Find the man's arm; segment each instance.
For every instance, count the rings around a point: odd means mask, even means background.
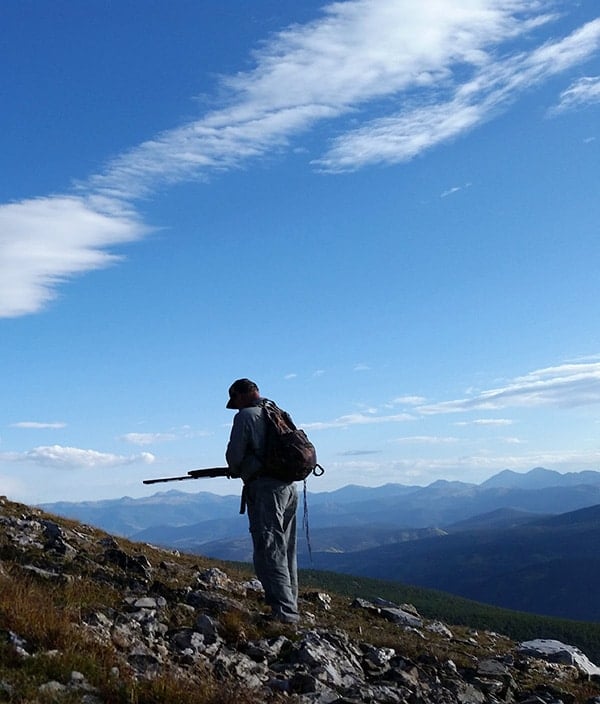
[[[226,460],[232,476],[239,477],[239,471],[243,460],[246,454],[248,445],[248,437],[247,426],[244,421],[243,414],[239,412],[234,416],[229,442],[226,451]]]

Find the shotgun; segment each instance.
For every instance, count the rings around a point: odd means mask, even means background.
[[[181,476],[143,480],[143,484],[151,484],[165,482],[178,481],[191,479],[221,477],[230,477],[229,468],[225,467],[214,467],[216,468],[198,469],[191,470],[185,475]]]

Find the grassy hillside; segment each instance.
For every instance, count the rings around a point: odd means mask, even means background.
[[[254,704],[257,700],[248,689],[244,677],[224,675],[221,665],[209,659],[188,662],[182,654],[176,655],[167,649],[169,632],[193,632],[197,618],[206,621],[207,613],[219,613],[217,624],[224,651],[247,661],[246,652],[266,642],[280,642],[285,635],[290,650],[299,638],[313,639],[312,633],[330,633],[334,641],[342,631],[352,640],[401,653],[401,661],[423,665],[418,670],[432,684],[447,671],[443,665],[450,660],[466,674],[473,671],[473,663],[514,654],[519,639],[554,638],[578,647],[597,663],[600,659],[600,625],[552,620],[487,607],[439,592],[319,571],[301,571],[301,610],[313,619],[305,632],[288,633],[260,618],[265,605],[256,593],[241,586],[254,573],[248,564],[228,563],[168,551],[114,537],[93,528],[0,499],[0,701],[50,704],[84,702],[91,704]],[[358,595],[363,599],[384,598],[399,604],[412,604],[424,618],[444,621],[453,630],[450,638],[423,629],[403,628],[352,605]],[[559,682],[570,702],[585,702],[600,693],[596,683],[573,679]],[[514,667],[511,676],[519,679],[519,692],[532,692],[549,685],[535,668],[522,671]],[[202,575],[216,567],[223,571],[228,586],[210,586]],[[164,601],[162,606],[133,613],[137,598]],[[158,670],[148,678],[135,675],[140,662],[152,661]],[[315,593],[329,593],[331,608],[319,609]],[[275,693],[268,702],[291,701]],[[193,592],[198,601],[185,600]],[[285,658],[276,667],[285,667]]]

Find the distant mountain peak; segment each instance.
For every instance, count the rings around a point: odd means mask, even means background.
[[[505,469],[482,483],[480,487],[489,488],[518,488],[529,489],[542,488],[559,485],[563,484],[563,476],[559,472],[539,466],[524,473],[520,473],[509,469]]]

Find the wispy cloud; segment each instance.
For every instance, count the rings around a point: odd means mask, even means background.
[[[537,370],[511,381],[504,386],[475,393],[471,397],[420,406],[417,410],[424,414],[453,413],[474,410],[493,410],[514,407],[528,407],[551,406],[572,407],[600,403],[600,363],[584,363],[582,364],[569,364]]]
[[[318,163],[328,171],[344,171],[357,169],[373,163],[397,163],[410,160],[422,152],[448,140],[453,139],[489,119],[500,109],[507,106],[522,92],[590,58],[600,47],[600,19],[588,23],[563,39],[546,43],[529,53],[510,55],[496,62],[479,57],[474,75],[463,83],[448,82],[446,89],[448,97],[444,102],[436,95],[422,95],[415,105],[396,114],[377,118],[335,139],[329,151]],[[448,69],[455,62],[449,61]],[[456,61],[457,69],[461,62]]]
[[[475,127],[528,88],[589,58],[599,48],[600,19],[585,25],[566,37],[515,55],[512,40],[555,19],[540,11],[541,4],[532,0],[460,0],[450,3],[425,3],[420,0],[349,0],[325,5],[319,18],[304,25],[294,25],[269,37],[253,56],[254,68],[222,79],[222,106],[186,124],[164,132],[116,157],[97,173],[79,181],[71,195],[55,195],[0,205],[0,317],[14,317],[39,311],[56,296],[57,287],[74,276],[118,262],[110,248],[138,239],[148,233],[131,204],[162,185],[190,179],[206,179],[216,172],[240,167],[250,160],[293,146],[292,140],[323,121],[331,121],[339,135],[315,165],[330,171],[355,170],[368,164],[401,162]],[[340,123],[350,114],[354,123],[349,132]]]
[[[440,194],[440,198],[445,198],[471,186],[471,183],[467,183],[461,186],[455,186],[448,189]]]
[[[507,437],[503,438],[503,441],[508,444],[513,444],[517,445],[524,444],[523,440],[517,437],[511,436],[512,437]]]
[[[440,198],[445,198],[461,190],[461,188],[459,187],[451,187],[445,191],[440,194]]]
[[[60,429],[66,427],[66,423],[62,422],[48,422],[26,421],[17,422],[13,423],[8,426],[13,428],[32,429]]]
[[[212,432],[206,430],[194,429],[187,425],[175,428],[165,432],[133,432],[125,433],[119,436],[119,440],[138,446],[146,446],[159,443],[185,439],[192,439],[211,436]]]
[[[26,452],[20,453],[13,452],[9,453],[0,453],[0,460],[15,462],[28,462],[49,467],[71,469],[88,469],[116,467],[139,463],[150,464],[154,462],[155,458],[151,453],[144,452],[133,456],[125,456],[99,452],[94,450],[55,445],[51,446],[40,446]]]
[[[458,438],[449,436],[405,436],[407,437],[396,438],[390,442],[401,444],[423,444],[428,445],[449,444],[458,442]]]
[[[170,441],[176,439],[177,435],[170,433],[137,433],[133,432],[122,435],[120,439],[129,443],[140,446],[145,446],[162,442]]]
[[[302,426],[307,430],[321,430],[333,428],[345,428],[357,425],[367,425],[404,422],[410,420],[414,420],[414,416],[405,413],[385,416],[373,415],[369,415],[360,413],[341,416],[335,420],[329,421],[306,423]]]
[[[426,400],[424,397],[415,395],[407,395],[394,398],[391,405],[409,405],[414,406],[424,404]]]
[[[457,422],[453,425],[460,426],[467,426],[471,425],[480,426],[503,426],[512,425],[513,421],[509,419],[500,419],[489,418],[487,419],[476,419],[468,421],[463,421]]]
[[[560,103],[549,112],[552,114],[556,114],[593,104],[600,102],[600,76],[583,77],[576,81],[567,89],[560,94]]]

